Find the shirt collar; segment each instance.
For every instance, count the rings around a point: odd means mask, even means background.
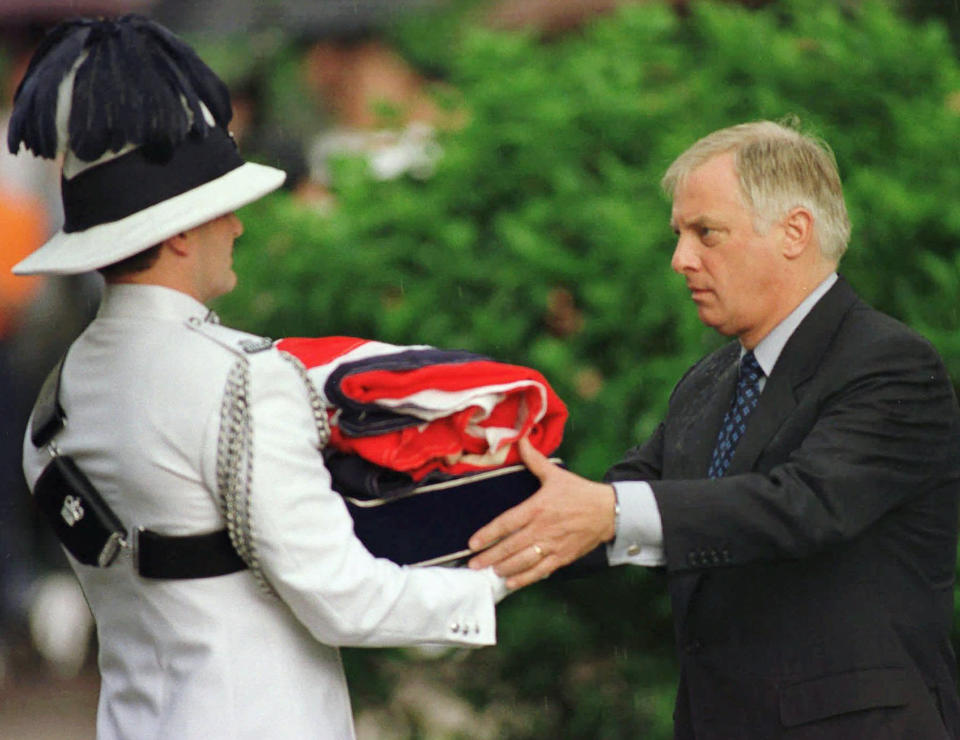
[[[831,288],[838,278],[837,272],[833,272],[822,282],[782,321],[758,343],[754,350],[755,356],[766,377],[770,377],[772,371],[786,343],[800,324],[824,294]],[[741,346],[741,357],[747,351]]]
[[[156,285],[130,284],[106,284],[97,317],[101,319],[130,318],[161,320],[184,321],[194,317],[205,320],[211,312],[207,307],[193,297],[174,289]]]

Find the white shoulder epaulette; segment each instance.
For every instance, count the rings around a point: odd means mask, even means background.
[[[217,343],[234,353],[243,356],[260,352],[270,349],[274,346],[273,340],[267,337],[258,336],[227,327],[217,323],[208,322],[196,317],[192,317],[186,321],[188,328]]]

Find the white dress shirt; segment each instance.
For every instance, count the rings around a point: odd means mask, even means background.
[[[665,563],[663,547],[662,521],[651,486],[645,481],[622,481],[613,483],[617,496],[620,511],[615,539],[607,547],[609,565],[627,564],[645,566],[659,566]],[[764,374],[759,383],[761,392],[789,338],[814,306],[837,280],[837,273],[832,273],[807,296],[793,311],[760,341],[754,349],[754,354]],[[747,351],[741,346],[741,357]]]
[[[157,286],[108,286],[98,316],[70,349],[63,370],[61,398],[68,424],[55,440],[62,453],[71,454],[130,531],[142,526],[169,536],[205,533],[225,527],[216,499],[217,450],[226,378],[239,358],[249,361],[253,451],[250,500],[253,537],[263,574],[279,598],[263,591],[249,570],[209,579],[151,580],[139,576],[126,549],[109,568],[88,567],[70,559],[97,622],[101,684],[97,723],[99,740],[184,739],[354,738],[350,704],[337,646],[436,644],[477,646],[495,643],[494,605],[500,583],[491,573],[459,569],[402,567],[370,555],[353,534],[351,517],[335,492],[317,448],[317,429],[301,375],[272,347],[245,353],[241,343],[254,337],[203,321],[208,309],[185,294]],[[27,437],[23,465],[31,489],[49,458],[47,450],[36,450]]]

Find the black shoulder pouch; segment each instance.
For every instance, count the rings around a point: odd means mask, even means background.
[[[49,446],[52,458],[34,485],[34,497],[41,511],[66,549],[82,564],[106,567],[113,562],[125,542],[126,528],[70,456],[60,455],[52,441],[64,426],[66,417],[59,401],[60,374],[63,363],[63,358],[46,379],[34,409],[31,430],[31,440],[36,447]]]
[[[70,456],[56,455],[42,472],[34,487],[34,496],[43,514],[53,528],[58,539],[75,558],[83,564],[104,567],[112,563],[123,546],[127,530]]]

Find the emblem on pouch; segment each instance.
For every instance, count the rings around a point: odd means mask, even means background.
[[[81,500],[77,497],[69,495],[65,497],[60,514],[68,526],[72,527],[84,517],[84,511]]]

